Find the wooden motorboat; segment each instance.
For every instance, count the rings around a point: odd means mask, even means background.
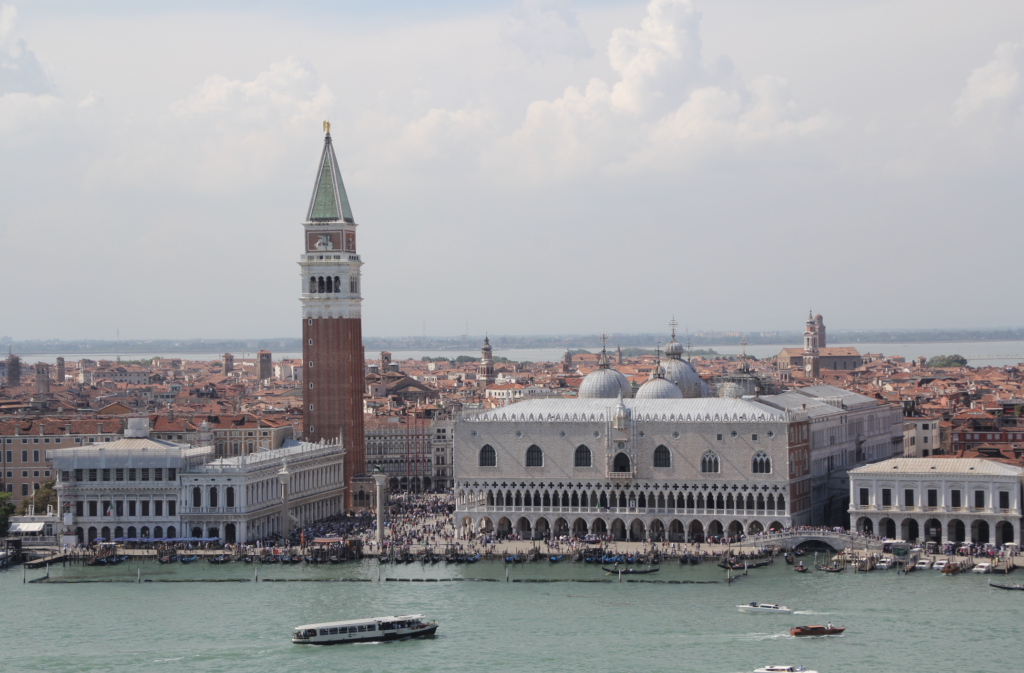
[[[957,562],[953,562],[945,565],[941,570],[941,574],[948,575],[952,575],[960,573],[962,569],[961,564]]]
[[[993,584],[990,580],[987,584],[991,587],[1007,590],[1015,590],[1024,591],[1024,585],[1019,584],[1013,585],[1006,585],[994,583]]]
[[[829,625],[825,626],[821,625],[809,625],[807,626],[798,626],[790,628],[790,635],[797,637],[804,636],[820,636],[837,635],[841,634],[845,631],[845,627],[837,627]]]
[[[423,622],[424,615],[406,615],[303,625],[293,628],[292,642],[296,644],[333,644],[359,642],[388,641],[409,638],[433,637],[439,625],[435,622]]]
[[[661,568],[654,568],[640,569],[628,567],[626,568],[610,568],[602,567],[602,570],[609,573],[621,573],[625,575],[644,574],[659,572]]]

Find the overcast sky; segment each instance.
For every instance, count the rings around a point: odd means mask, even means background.
[[[672,315],[691,330],[799,330],[810,307],[833,329],[1020,326],[1020,309],[1024,133],[1024,1],[735,0],[453,2],[165,3],[94,1],[3,3],[0,20],[0,334],[21,338],[145,338],[298,336],[302,227],[322,143],[321,121],[328,118],[359,232],[364,275],[364,335],[460,333],[526,333],[661,332]]]

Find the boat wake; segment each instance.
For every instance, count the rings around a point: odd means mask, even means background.
[[[815,611],[794,611],[793,614],[806,615],[829,615],[830,613],[819,612]]]
[[[762,641],[767,640],[771,640],[783,638],[792,638],[788,633],[765,634],[767,633],[753,633],[751,634],[745,634],[739,637],[744,640]]]
[[[185,657],[179,657],[175,658],[161,659],[154,660],[154,663],[160,663],[178,661],[184,658]]]
[[[382,641],[371,641],[369,642],[361,642],[351,643],[351,645],[356,646],[370,646],[386,644]]]

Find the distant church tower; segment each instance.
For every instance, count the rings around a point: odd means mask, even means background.
[[[573,356],[571,351],[567,348],[563,356],[561,367],[561,372],[564,374],[569,374],[573,372]]]
[[[344,462],[345,478],[345,507],[351,507],[351,478],[365,472],[363,409],[364,366],[362,352],[360,268],[362,264],[356,248],[356,227],[329,133],[329,127],[325,122],[326,135],[304,227],[304,252],[300,257],[303,353],[304,367],[303,431],[306,441],[332,440],[341,437],[346,450]]]
[[[819,348],[817,326],[816,320],[809,312],[809,316],[805,324],[803,362],[804,372],[806,377],[815,379],[819,378],[820,367],[819,360]]]
[[[485,335],[485,340],[481,350],[481,360],[478,369],[478,386],[484,388],[495,381],[495,376],[494,363],[492,353],[492,348],[489,342],[489,338]]]
[[[827,346],[826,339],[826,329],[823,322],[823,318],[821,314],[817,314],[815,317],[815,329],[817,336],[817,341],[819,349],[823,349]]]

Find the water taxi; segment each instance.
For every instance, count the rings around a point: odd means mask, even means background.
[[[780,666],[768,665],[755,670],[754,673],[819,673],[816,671],[810,670],[800,666]]]
[[[972,568],[973,573],[985,574],[990,573],[992,569],[992,563],[982,562],[984,563],[979,563]]]
[[[743,612],[756,613],[790,614],[791,610],[785,606],[781,606],[777,604],[760,604],[752,602],[745,605],[737,605],[738,609]]]
[[[941,572],[948,564],[948,560],[937,560],[933,565],[931,569],[933,570],[937,570]]]
[[[298,644],[329,644],[397,640],[407,638],[420,638],[434,635],[439,625],[435,622],[423,622],[424,615],[404,615],[303,625],[294,628],[291,642]]]
[[[917,570],[929,570],[932,566],[932,561],[928,559],[921,559],[915,564],[914,569]]]
[[[790,635],[795,637],[808,636],[817,636],[840,635],[845,631],[845,627],[836,627],[831,624],[826,625],[817,625],[797,626],[790,629]]]

